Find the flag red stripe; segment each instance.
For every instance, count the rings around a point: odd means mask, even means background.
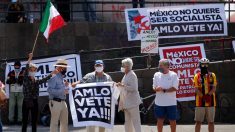
[[[61,15],[57,15],[59,16],[54,17],[51,19],[51,23],[48,34],[50,37],[50,34],[59,28],[60,28],[65,25],[65,23]]]

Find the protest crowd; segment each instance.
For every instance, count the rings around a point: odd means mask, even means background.
[[[120,89],[120,98],[118,104],[118,110],[124,112],[125,118],[125,132],[141,132],[141,123],[139,106],[141,101],[138,89],[138,78],[132,68],[134,64],[131,58],[124,59],[121,63],[122,65],[121,70],[124,74],[123,79],[118,82],[113,82],[111,76],[104,72],[104,62],[101,60],[96,60],[94,64],[94,72],[88,73],[80,80],[71,84],[63,79],[69,66],[66,60],[60,59],[54,64],[55,70],[51,72],[48,76],[39,80],[34,77],[37,71],[37,65],[31,62],[34,54],[30,53],[25,69],[22,71],[20,62],[16,61],[14,65],[14,70],[10,71],[7,78],[7,85],[10,85],[10,90],[11,90],[9,99],[17,102],[18,94],[22,94],[20,104],[22,110],[18,111],[21,116],[16,119],[18,124],[22,123],[22,132],[27,132],[28,118],[30,112],[31,114],[31,123],[33,132],[37,132],[38,99],[39,93],[39,84],[43,83],[48,81],[49,105],[51,113],[50,132],[57,132],[58,126],[60,124],[60,132],[68,132],[68,110],[66,102],[66,96],[69,92],[69,87],[74,88],[79,84],[105,82],[112,82],[116,88]],[[159,62],[159,71],[154,74],[153,81],[153,89],[156,93],[154,112],[157,122],[157,129],[159,132],[163,131],[163,124],[165,118],[169,119],[172,132],[176,132],[176,123],[177,105],[176,94],[179,84],[179,79],[176,73],[170,70],[169,69],[170,63],[168,59],[161,59]],[[214,132],[214,124],[216,100],[215,98],[216,88],[216,77],[214,73],[208,71],[209,61],[206,57],[199,60],[199,66],[202,71],[194,75],[194,84],[196,92],[196,99],[195,120],[196,122],[195,131],[200,132],[200,126],[206,116],[208,123],[210,132]],[[87,126],[87,132],[95,132],[96,127],[95,126]],[[9,113],[9,119],[11,124],[14,124],[14,114]],[[98,127],[99,132],[105,132],[105,127]],[[4,85],[1,81],[1,90],[4,90]],[[10,107],[20,103],[15,103],[8,106]]]
[[[119,112],[124,112],[124,128],[125,132],[145,132],[142,128],[141,122],[140,107],[143,103],[143,99],[140,97],[138,77],[133,66],[137,64],[131,57],[127,57],[120,62],[120,71],[123,76],[121,80],[113,80],[111,75],[105,72],[106,65],[104,59],[100,58],[92,62],[92,72],[88,73],[82,77],[69,81],[69,75],[74,76],[82,68],[78,65],[80,61],[76,55],[60,56],[52,58],[44,58],[53,60],[48,62],[49,72],[42,76],[38,77],[39,73],[40,65],[43,64],[43,59],[34,59],[34,52],[39,32],[43,33],[47,43],[52,32],[66,25],[70,18],[66,12],[59,13],[50,0],[48,0],[45,7],[45,11],[31,52],[26,55],[27,61],[18,61],[7,63],[6,69],[7,73],[5,79],[0,81],[0,106],[8,105],[8,115],[9,126],[14,125],[22,126],[20,132],[26,132],[29,125],[32,127],[32,132],[37,132],[38,127],[39,113],[39,99],[42,88],[48,97],[48,110],[45,119],[49,120],[50,132],[69,132],[69,115],[70,113],[74,127],[85,127],[87,132],[103,132],[113,129],[115,116],[115,108]],[[185,101],[185,99],[179,98],[179,94],[185,95],[188,100],[195,100],[194,114],[195,132],[200,132],[202,124],[206,120],[208,127],[208,132],[215,132],[215,120],[217,101],[217,78],[215,73],[209,69],[211,64],[210,59],[206,57],[203,44],[196,44],[191,46],[159,47],[159,39],[181,37],[216,36],[227,35],[227,25],[223,5],[219,4],[211,5],[189,5],[188,9],[181,6],[174,6],[168,9],[161,7],[157,9],[153,8],[145,8],[145,0],[131,0],[132,8],[125,10],[127,26],[128,41],[141,40],[141,53],[154,54],[159,54],[160,58],[157,64],[157,70],[152,77],[152,92],[155,98],[153,105],[154,116],[156,120],[156,131],[163,132],[164,121],[169,121],[171,132],[176,132],[177,124],[177,100]],[[27,19],[24,13],[24,7],[20,2],[16,0],[9,5],[9,12],[6,18],[8,23],[25,23]],[[97,22],[95,11],[91,0],[86,0],[87,4],[83,5],[83,9],[92,11],[84,13],[86,21]],[[0,116],[0,132],[2,132],[4,124],[2,124]],[[57,7],[66,8],[62,5]]]

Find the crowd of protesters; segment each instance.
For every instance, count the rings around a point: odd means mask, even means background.
[[[60,126],[60,132],[68,132],[68,108],[66,102],[66,97],[70,84],[64,80],[65,75],[69,66],[66,60],[62,59],[59,59],[54,66],[56,68],[46,77],[38,80],[34,77],[37,71],[37,65],[32,63],[33,54],[31,52],[28,57],[28,61],[25,68],[23,69],[20,61],[16,61],[14,65],[14,70],[9,72],[5,81],[6,84],[0,81],[0,103],[4,105],[6,100],[4,90],[5,85],[9,85],[9,112],[8,119],[10,125],[17,124],[22,126],[22,132],[27,132],[28,118],[31,113],[31,123],[33,132],[37,132],[38,116],[38,107],[39,85],[48,81],[49,104],[50,114],[50,132],[58,132],[58,126]],[[169,69],[170,63],[168,59],[161,59],[159,62],[158,72],[154,73],[152,90],[156,93],[154,111],[157,122],[157,128],[158,132],[163,132],[164,119],[168,119],[170,123],[171,132],[176,132],[177,105],[176,92],[178,90],[179,80],[177,74]],[[206,58],[202,58],[198,65],[201,71],[194,75],[195,99],[195,132],[200,132],[202,122],[206,116],[209,132],[214,132],[214,124],[216,101],[216,86],[217,84],[216,75],[208,70],[210,61]],[[123,111],[125,118],[125,132],[141,132],[141,121],[139,109],[139,105],[142,103],[138,89],[138,77],[132,69],[134,64],[131,58],[127,58],[121,61],[121,70],[124,74],[122,79],[114,84],[121,89],[118,105],[118,111]],[[113,82],[111,76],[104,72],[104,62],[101,60],[96,60],[94,64],[94,71],[86,75],[80,80],[71,84],[72,87],[76,87],[76,84],[102,82]],[[22,23],[26,22],[25,8],[24,7],[20,0],[12,0],[12,2],[8,8],[8,14],[6,18],[8,23]],[[90,0],[84,0],[83,8],[86,21],[97,21],[94,1]],[[68,22],[70,18],[67,10],[70,8],[68,2],[66,6],[58,4],[57,6],[62,9],[62,15]],[[90,126],[86,128],[88,132],[95,132],[96,128],[100,132],[105,132],[106,128],[101,127]],[[145,0],[132,0],[133,8],[137,8],[139,2],[140,8],[144,7]],[[2,132],[2,128],[1,117],[0,120],[0,132]],[[55,0],[60,3],[64,1],[59,0]]]
[[[18,123],[17,124],[22,126],[22,132],[26,132],[27,129],[29,113],[31,113],[31,123],[33,132],[37,132],[38,116],[38,108],[39,84],[46,82],[48,82],[49,106],[51,113],[50,128],[50,132],[57,132],[58,126],[60,124],[60,132],[68,132],[68,110],[66,102],[66,96],[68,93],[69,86],[74,87],[78,84],[100,82],[113,82],[111,76],[104,72],[104,62],[101,60],[96,60],[94,64],[94,71],[85,75],[80,81],[70,84],[64,80],[65,75],[69,66],[66,60],[62,59],[59,59],[54,66],[56,68],[46,77],[38,80],[34,77],[37,71],[37,65],[31,62],[33,56],[30,52],[26,67],[22,71],[21,63],[17,60],[14,65],[14,70],[10,71],[6,79],[6,85],[9,85],[9,120],[10,124]],[[168,119],[170,123],[171,132],[176,132],[177,105],[176,94],[179,84],[179,79],[177,74],[169,69],[170,63],[168,59],[161,59],[159,62],[158,72],[155,73],[153,77],[153,90],[156,94],[155,101],[154,113],[157,120],[157,128],[158,132],[163,132],[164,119]],[[209,132],[214,132],[214,124],[216,101],[216,94],[215,96],[217,82],[216,75],[208,70],[209,64],[209,60],[203,57],[198,64],[200,71],[194,75],[194,85],[196,93],[195,96],[196,100],[195,109],[195,131],[200,132],[201,124],[206,116],[208,127]],[[124,74],[123,79],[115,83],[117,87],[121,88],[118,106],[118,111],[123,111],[125,118],[125,132],[141,132],[141,121],[139,109],[139,105],[142,103],[140,97],[138,89],[138,78],[132,68],[134,64],[131,58],[128,58],[121,61],[121,70]],[[1,81],[0,86],[1,89],[0,96],[1,105],[5,103],[6,98],[3,98],[4,89],[5,85]],[[87,132],[95,132],[96,128],[95,126],[87,127]],[[105,128],[99,126],[98,131],[101,132],[105,132]],[[17,105],[17,117],[14,117],[15,105]],[[0,132],[2,131],[2,125],[0,120]]]

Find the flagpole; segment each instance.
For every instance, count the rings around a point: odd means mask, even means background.
[[[39,33],[39,29],[37,32],[37,33],[34,43],[32,50],[31,54],[32,53],[33,55],[37,41]]]

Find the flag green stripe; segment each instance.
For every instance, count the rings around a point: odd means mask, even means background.
[[[50,0],[48,0],[47,3],[46,7],[42,21],[40,25],[40,29],[39,27],[40,32],[44,32],[46,29],[48,25],[50,13],[50,9],[51,5]]]

